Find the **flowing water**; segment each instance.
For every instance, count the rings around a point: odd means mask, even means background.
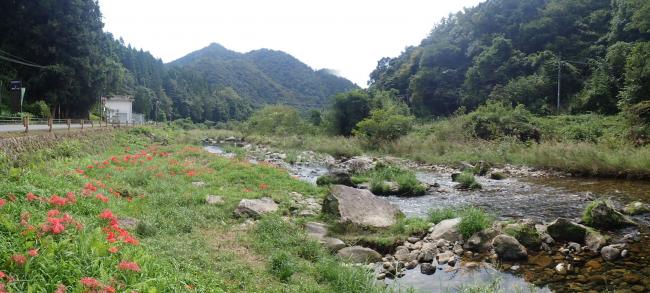
[[[420,197],[405,197],[389,196],[388,200],[399,207],[408,217],[425,217],[429,209],[470,205],[481,207],[503,220],[528,218],[548,223],[558,217],[579,218],[588,202],[597,198],[610,199],[618,206],[634,201],[650,203],[650,182],[606,179],[571,178],[510,178],[503,180],[494,180],[477,176],[477,180],[484,188],[478,191],[461,191],[454,188],[450,173],[418,172],[417,177],[420,181],[431,184],[437,183],[440,187],[435,191]],[[438,267],[438,271],[432,275],[421,274],[419,268],[407,270],[405,276],[396,280],[386,279],[387,284],[400,288],[414,288],[423,292],[452,292],[459,288],[497,280],[501,289],[506,292],[600,292],[605,291],[650,292],[650,238],[647,237],[650,215],[634,216],[635,221],[640,223],[641,240],[629,246],[630,258],[606,264],[596,255],[593,259],[600,265],[584,269],[584,261],[575,263],[580,268],[570,275],[557,275],[551,267],[536,267],[535,259],[557,257],[531,254],[530,263],[504,264],[497,268],[493,265],[479,261],[473,260],[461,260],[453,268],[446,265]],[[317,177],[326,173],[327,167],[315,165],[293,165],[279,161],[273,161],[301,180],[314,183]],[[221,155],[230,156],[219,147],[209,146],[205,150]],[[623,230],[610,234],[613,240],[633,230]]]

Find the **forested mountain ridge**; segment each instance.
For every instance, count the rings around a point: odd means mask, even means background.
[[[338,93],[358,88],[353,83],[345,79],[334,76],[324,71],[315,71],[305,64],[287,53],[266,49],[256,50],[243,54],[231,51],[218,44],[214,43],[209,46],[172,62],[167,65],[171,67],[178,67],[182,70],[200,73],[210,86],[222,87],[227,86],[231,87],[242,96],[248,97],[256,104],[283,103],[303,108],[321,107],[328,103],[325,99]]]
[[[193,53],[170,64],[166,64],[146,51],[133,48],[104,31],[98,2],[94,0],[36,1],[12,1],[0,1],[0,11],[11,11],[0,23],[0,84],[0,115],[8,115],[7,98],[9,80],[21,80],[27,89],[24,109],[35,115],[78,118],[87,117],[90,111],[100,115],[99,97],[115,94],[127,94],[135,96],[134,111],[144,113],[148,119],[176,119],[188,117],[195,121],[223,121],[246,118],[254,108],[271,103],[283,103],[305,108],[319,107],[326,104],[326,99],[334,94],[358,88],[348,80],[331,75],[324,70],[316,71],[286,53],[267,50],[259,50],[244,54],[234,52],[215,44]]]
[[[575,1],[553,0],[488,0],[475,7],[453,14],[442,20],[418,46],[409,47],[397,58],[382,58],[370,77],[371,89],[394,90],[408,103],[415,114],[424,117],[450,115],[461,107],[471,111],[489,99],[524,105],[532,111],[541,114],[556,113],[558,73],[561,77],[560,111],[566,113],[594,112],[612,114],[648,99],[650,47],[650,0],[585,0]]]

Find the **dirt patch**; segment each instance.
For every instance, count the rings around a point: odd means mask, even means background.
[[[244,242],[243,238],[247,232],[246,230],[242,229],[224,230],[226,229],[205,229],[198,231],[202,236],[206,238],[206,242],[210,244],[212,248],[219,252],[230,252],[234,254],[238,260],[250,265],[257,266],[262,265],[266,262],[265,258],[254,253],[250,247]]]

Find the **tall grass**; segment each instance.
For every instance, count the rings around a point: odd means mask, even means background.
[[[468,239],[475,233],[490,227],[496,218],[492,215],[479,208],[471,206],[466,207],[431,209],[428,213],[428,220],[435,224],[447,219],[461,218],[458,229],[464,239]]]

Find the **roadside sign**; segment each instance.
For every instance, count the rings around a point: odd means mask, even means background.
[[[20,81],[11,81],[10,84],[10,90],[13,91],[20,91],[22,87],[22,82]]]

